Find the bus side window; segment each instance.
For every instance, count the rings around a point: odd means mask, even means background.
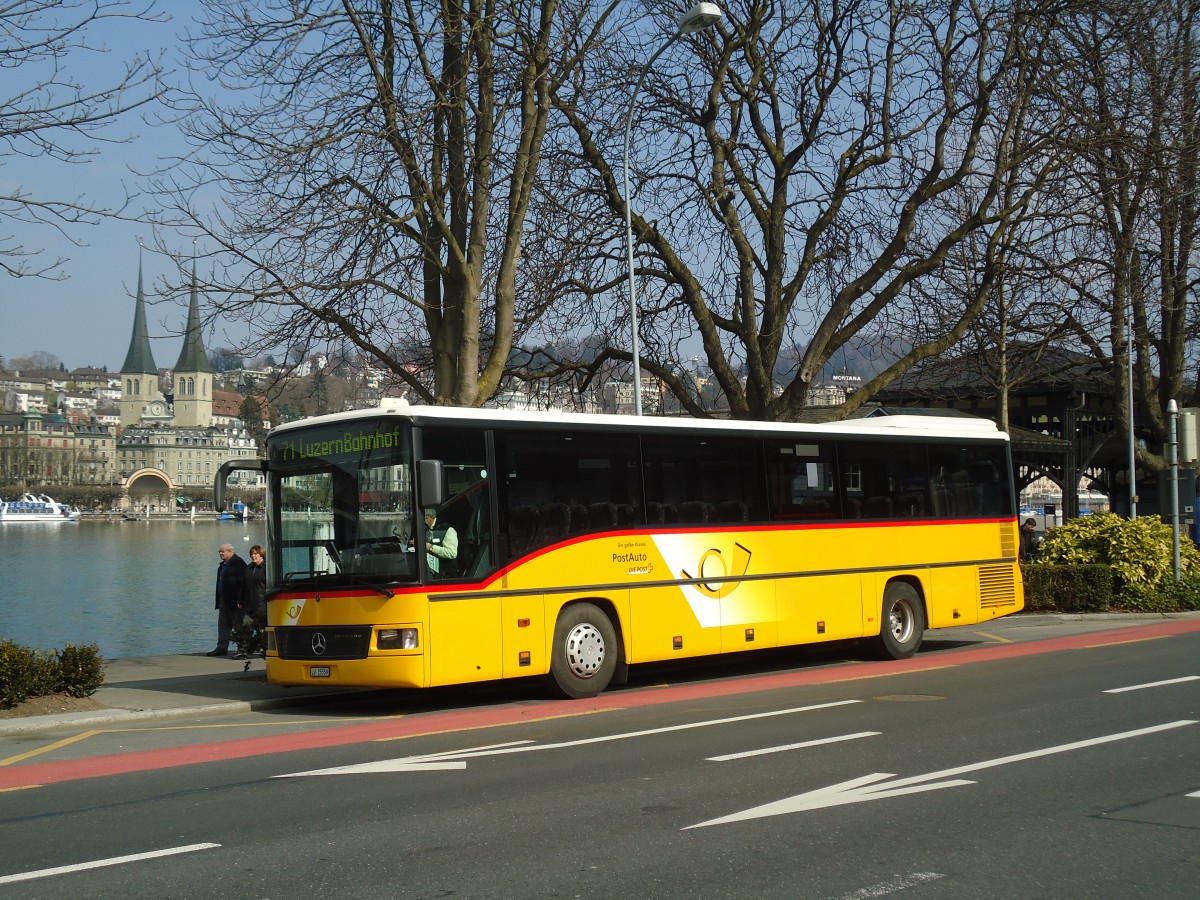
[[[654,520],[651,524],[663,524],[669,521],[669,510],[677,511],[677,524],[699,525],[717,522],[751,522],[767,520],[766,476],[763,470],[763,442],[756,437],[699,436],[685,439],[647,435],[642,439],[644,478],[648,508]]]
[[[845,440],[838,443],[837,452],[849,518],[880,519],[907,519],[929,517],[933,508],[926,446],[921,443],[892,440]]]
[[[770,517],[774,521],[808,521],[840,518],[842,506],[835,477],[835,458],[833,444],[799,443],[792,440],[768,440],[765,444]]]
[[[1005,496],[1003,469],[1007,465],[1003,448],[990,445],[957,446],[930,446],[931,468],[935,474],[933,478],[935,501],[945,505],[953,516],[959,518],[986,518],[1014,515],[1011,499]]]
[[[642,517],[637,464],[637,438],[631,435],[589,431],[548,433],[513,429],[496,431],[496,454],[502,477],[499,483],[500,529],[507,542],[501,561],[506,563],[571,536],[614,530],[642,524]]]

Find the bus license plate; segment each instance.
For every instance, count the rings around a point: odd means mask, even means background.
[[[324,666],[312,666],[310,669],[310,677],[317,678],[326,678],[330,677],[331,673],[330,667]]]

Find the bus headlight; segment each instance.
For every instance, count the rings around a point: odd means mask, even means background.
[[[419,647],[418,632],[417,628],[400,628],[398,629],[380,629],[377,634],[376,647],[381,650],[393,650],[397,649],[414,650]]]

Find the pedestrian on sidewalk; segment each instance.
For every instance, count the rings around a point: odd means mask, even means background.
[[[228,654],[230,635],[233,628],[242,622],[242,605],[245,586],[246,564],[235,552],[231,544],[225,543],[220,545],[218,553],[221,560],[217,573],[215,597],[215,607],[218,611],[218,639],[216,648],[206,655],[212,657],[224,656]]]
[[[261,651],[262,634],[266,626],[266,586],[265,553],[263,546],[256,544],[249,549],[250,563],[246,566],[243,592],[241,630],[235,629],[233,635],[239,646],[234,658],[247,659]]]

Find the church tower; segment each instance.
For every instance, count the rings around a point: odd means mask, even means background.
[[[151,351],[146,322],[142,268],[140,259],[134,325],[128,352],[121,370],[122,390],[120,405],[120,423],[122,428],[139,423],[153,401],[162,399],[159,387],[159,374]]]
[[[194,263],[187,323],[183,346],[174,368],[174,416],[173,425],[177,427],[210,427],[213,422],[213,370],[203,348]]]

